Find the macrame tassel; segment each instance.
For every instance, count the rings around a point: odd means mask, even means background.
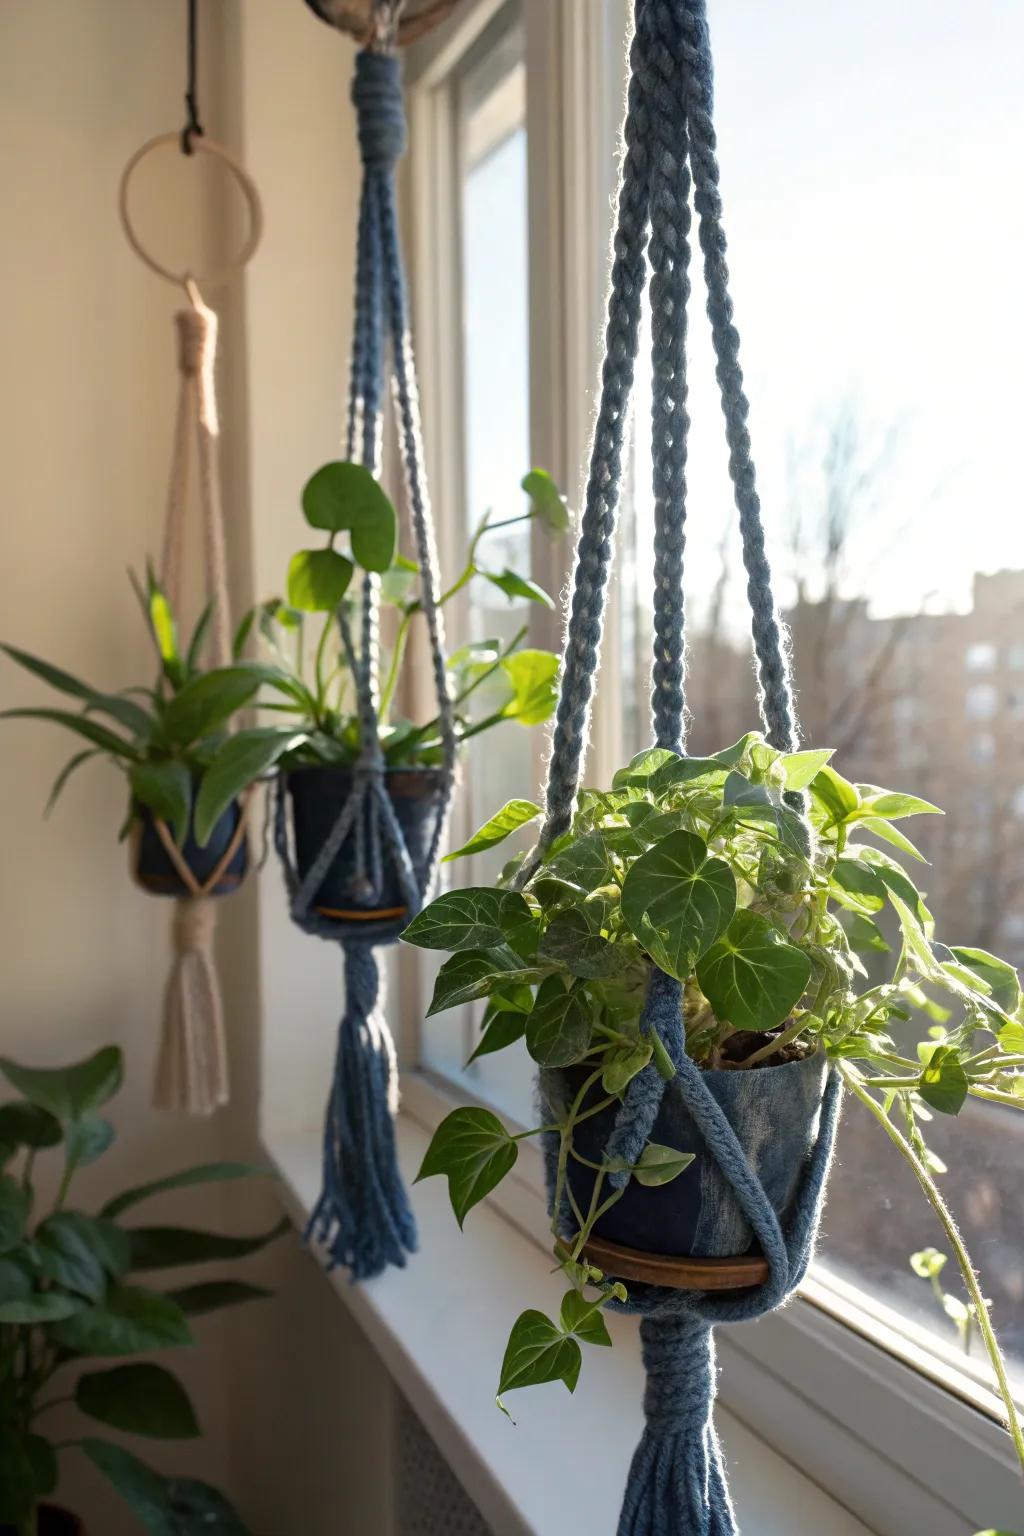
[[[216,901],[206,896],[183,898],[176,903],[173,933],[175,954],[165,994],[163,1033],[154,1083],[153,1102],[155,1108],[207,1116],[229,1100],[227,1053],[222,1004],[214,961],[213,944],[216,921]]]
[[[644,1317],[640,1331],[647,1382],[644,1405],[647,1426],[632,1461],[617,1536],[736,1536],[737,1528],[727,1489],[721,1450],[712,1418],[716,1388],[716,1368],[713,1332],[708,1324],[685,1312]]]
[[[344,944],[346,1000],[325,1127],[323,1157],[323,1190],[306,1233],[326,1247],[331,1267],[348,1266],[354,1282],[374,1277],[390,1264],[401,1267],[417,1246],[417,1231],[398,1166],[394,1129],[398,1092],[398,1079],[394,1045],[383,1014],[383,999],[377,962],[370,944],[355,940]]]

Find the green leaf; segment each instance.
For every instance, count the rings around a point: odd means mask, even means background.
[[[31,1206],[30,1192],[11,1176],[5,1174],[0,1176],[0,1253],[8,1252],[19,1244],[24,1233]]]
[[[577,1290],[571,1288],[563,1298],[560,1311],[560,1322],[564,1332],[573,1334],[578,1338],[595,1345],[611,1347],[612,1341],[605,1321],[600,1311]]]
[[[6,1058],[0,1058],[0,1071],[7,1080],[25,1099],[47,1111],[63,1123],[76,1120],[106,1103],[120,1088],[123,1078],[123,1057],[119,1047],[104,1047],[86,1060],[66,1068],[52,1069],[35,1069],[23,1067]]]
[[[458,952],[443,964],[436,978],[428,1016],[432,1016],[449,1008],[487,996],[496,984],[507,982],[529,984],[541,977],[536,970],[516,968],[511,959],[488,951],[470,951]]]
[[[554,975],[545,979],[538,989],[533,1009],[526,1021],[525,1029],[527,1049],[532,1059],[545,1068],[564,1067],[581,1060],[589,1046],[592,1023],[591,1011],[585,990],[578,986],[567,988],[560,976]]]
[[[503,711],[505,718],[514,719],[526,727],[540,724],[551,718],[557,703],[560,659],[552,653],[536,649],[525,649],[503,659],[499,666],[513,689],[513,698]]]
[[[660,968],[683,981],[690,975],[694,960],[708,949],[730,924],[736,905],[736,883],[730,867],[721,860],[710,856],[703,840],[691,832],[676,831],[651,848],[631,865],[622,887],[622,912],[632,932]]]
[[[534,468],[521,480],[521,489],[531,498],[531,512],[552,534],[561,535],[569,531],[570,525],[570,516],[565,500],[554,479],[546,470]]]
[[[222,1161],[197,1165],[152,1182],[130,1188],[107,1202],[102,1208],[100,1214],[111,1219],[118,1217],[126,1210],[156,1195],[178,1189],[257,1176],[274,1176],[271,1169],[247,1163]]]
[[[787,791],[799,791],[807,788],[820,771],[827,765],[833,755],[833,749],[800,751],[786,754],[780,759]]]
[[[184,1388],[170,1372],[156,1364],[136,1363],[84,1374],[78,1379],[75,1389],[75,1404],[85,1414],[117,1429],[154,1438],[187,1439],[198,1437],[201,1431],[191,1402]]]
[[[490,949],[512,939],[516,932],[531,925],[535,920],[523,897],[517,893],[485,887],[470,887],[440,895],[416,916],[402,934],[403,941],[423,948],[451,951]]]
[[[245,789],[264,775],[288,752],[303,744],[307,740],[306,734],[272,727],[257,727],[236,732],[221,746],[203,775],[196,800],[194,822],[196,840],[201,847],[206,847],[215,828],[228,808]]]
[[[1004,1012],[1011,1015],[1016,1014],[1022,1003],[1022,993],[1018,975],[1013,966],[982,949],[970,947],[952,946],[950,951],[959,963],[979,979],[988,990],[997,1006]],[[4,1136],[0,1127],[0,1139]]]
[[[192,1336],[182,1310],[167,1297],[142,1287],[110,1286],[102,1305],[89,1308],[54,1324],[48,1330],[51,1340],[60,1346],[82,1354],[106,1356],[127,1355],[192,1343]]]
[[[216,606],[215,599],[211,598],[205,605],[195,626],[185,657],[185,670],[188,675],[194,674],[198,669],[201,650],[207,636]]]
[[[334,533],[349,530],[355,559],[365,571],[386,572],[392,564],[396,548],[397,520],[394,507],[373,475],[361,465],[347,462],[332,462],[319,469],[306,484],[302,496],[302,507],[307,522],[313,527]]]
[[[500,844],[520,828],[539,818],[542,809],[530,800],[515,799],[510,801],[481,827],[466,844],[445,856],[443,862],[449,862],[485,851]]]
[[[70,1125],[67,1136],[66,1159],[67,1166],[72,1169],[90,1165],[107,1151],[115,1139],[116,1134],[114,1126],[107,1120],[92,1114],[87,1114]]]
[[[68,1211],[58,1211],[49,1216],[37,1229],[35,1239],[37,1257],[43,1276],[94,1301],[101,1299],[106,1291],[108,1275],[118,1277],[129,1268],[130,1252],[127,1235],[109,1220]]]
[[[252,1301],[270,1298],[273,1293],[265,1288],[237,1280],[220,1280],[198,1283],[170,1291],[165,1294],[188,1316],[197,1316]]]
[[[575,1390],[582,1362],[580,1347],[575,1338],[568,1337],[540,1311],[530,1309],[524,1312],[514,1324],[505,1353],[500,1374],[498,1403],[502,1408],[501,1394],[522,1387],[562,1380],[571,1393]]]
[[[922,1099],[932,1108],[941,1113],[957,1116],[966,1099],[969,1085],[967,1075],[955,1049],[947,1046],[939,1046],[932,1051],[922,1070],[919,1092]]]
[[[458,1109],[449,1114],[435,1132],[416,1180],[443,1174],[448,1178],[450,1200],[460,1228],[470,1210],[490,1193],[512,1169],[517,1161],[518,1146],[495,1115],[483,1108],[468,1107]]]
[[[555,606],[549,594],[535,582],[506,568],[500,574],[480,569],[477,573],[500,590],[511,600],[521,598],[551,608]]]
[[[35,1293],[26,1297],[0,1302],[0,1323],[23,1326],[34,1326],[63,1320],[83,1311],[87,1304],[75,1297],[51,1291]]]
[[[866,916],[878,913],[886,904],[886,887],[877,873],[861,860],[849,857],[844,857],[837,860],[833,869],[830,884],[831,895],[842,905],[850,910]]]
[[[189,832],[192,796],[192,777],[188,766],[180,760],[145,761],[132,766],[129,776],[133,797],[168,824],[179,848],[184,844]]]
[[[800,1000],[810,980],[811,963],[807,955],[785,940],[765,918],[746,910],[738,911],[726,934],[698,961],[696,971],[698,982],[720,1021],[731,1023],[735,1028],[757,1031],[770,1030],[785,1020]]]
[[[614,792],[632,786],[644,787],[649,783],[653,776],[669,764],[678,764],[683,761],[678,754],[668,748],[654,747],[645,750],[634,756],[626,767],[616,771],[611,784]]]
[[[606,1093],[621,1094],[636,1075],[646,1067],[653,1055],[652,1041],[647,1037],[642,1036],[636,1041],[613,1046],[603,1054],[602,1085]]]
[[[885,841],[918,862],[927,863],[925,857],[911,840],[899,829],[879,818],[869,817],[862,820],[859,825],[875,836]]]
[[[0,1436],[0,1521],[20,1531],[32,1515],[39,1493],[34,1462],[29,1450],[26,1436],[5,1429],[5,1433]]]
[[[353,563],[333,549],[299,550],[289,562],[287,581],[288,602],[301,611],[333,614],[341,603],[350,585],[354,572]]]
[[[857,812],[860,804],[860,798],[857,789],[827,764],[813,778],[809,787],[814,801],[826,812],[826,825],[840,825]]]
[[[505,1010],[495,1009],[486,1017],[482,1038],[468,1059],[467,1066],[479,1058],[506,1048],[522,1039],[526,1029],[527,1015],[516,1010]]]
[[[146,1271],[222,1259],[229,1260],[241,1258],[260,1250],[290,1229],[288,1218],[283,1218],[266,1232],[244,1237],[213,1233],[197,1229],[164,1226],[128,1229],[126,1234],[130,1242],[132,1271]]]
[[[48,817],[52,812],[69,780],[76,771],[87,762],[101,754],[98,749],[90,748],[75,754],[66,762],[56,777],[50,791],[44,810],[44,818]]]
[[[171,606],[151,567],[147,571],[147,591],[146,604],[151,631],[168,678],[175,682],[183,681],[183,669],[178,645],[176,624]]]
[[[911,1254],[909,1262],[912,1269],[918,1277],[930,1280],[939,1276],[948,1261],[948,1257],[933,1247],[929,1247],[923,1250]]]
[[[851,911],[842,921],[851,948],[858,954],[871,950],[884,953],[890,952],[891,948],[877,924],[866,916]]]
[[[239,623],[234,635],[232,645],[232,659],[237,661],[242,657],[259,610],[254,606],[248,610]]]
[[[921,814],[944,815],[943,811],[933,804],[914,795],[886,791],[870,785],[859,785],[860,803],[857,819],[867,818],[889,821]]]
[[[238,662],[233,665],[209,671],[191,679],[169,700],[162,724],[169,740],[182,748],[213,733],[223,726],[252,699],[264,678],[265,669],[254,663]]]
[[[568,882],[584,891],[590,891],[605,885],[614,878],[614,868],[607,845],[599,832],[590,832],[579,838],[575,838],[551,857],[538,874],[537,879],[550,878]]]
[[[391,567],[381,575],[380,596],[382,602],[399,607],[404,605],[419,574],[419,567],[417,563],[398,552]]]
[[[0,643],[0,649],[25,670],[38,677],[50,686],[67,695],[85,700],[95,696],[97,691],[93,687],[69,673],[37,657],[18,648],[5,643]]]
[[[546,926],[538,951],[538,960],[547,963],[554,962],[577,976],[590,979],[600,979],[620,973],[629,963],[630,957],[623,946],[610,943],[599,931],[596,918],[579,906],[557,913]]]
[[[633,1176],[638,1183],[646,1187],[659,1187],[672,1181],[690,1166],[695,1160],[695,1154],[682,1152],[675,1148],[651,1142],[646,1145],[638,1163],[633,1167]]]
[[[182,1536],[181,1527],[169,1504],[166,1480],[121,1446],[91,1437],[78,1442],[82,1451],[111,1483],[151,1536]]]
[[[136,746],[87,715],[46,708],[17,708],[0,712],[0,719],[36,719],[58,724],[89,741],[94,746],[113,757],[128,760],[136,760],[139,754]]]
[[[15,1252],[6,1257],[0,1259],[0,1304],[15,1301],[23,1301],[32,1294],[34,1272],[28,1257],[28,1249],[22,1248],[21,1252]]]
[[[169,1504],[177,1519],[176,1531],[182,1536],[253,1536],[225,1496],[216,1489],[196,1479],[186,1478],[170,1478],[165,1484]]]
[[[30,1147],[34,1149],[48,1148],[59,1144],[64,1136],[60,1122],[46,1110],[28,1102],[12,1101],[0,1106],[0,1144]]]

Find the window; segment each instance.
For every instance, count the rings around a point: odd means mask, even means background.
[[[969,56],[955,27],[936,29],[932,0],[868,0],[852,30],[814,0],[798,0],[770,20],[736,0],[720,0],[710,20],[717,57],[716,108],[735,300],[752,409],[752,430],[773,565],[793,636],[803,734],[810,744],[833,746],[848,777],[917,792],[949,811],[910,829],[930,861],[929,898],[946,935],[1024,960],[1024,929],[1012,906],[1024,866],[1024,828],[1005,816],[1017,788],[999,781],[1001,692],[985,678],[1002,656],[1024,669],[1024,646],[1012,640],[1024,594],[1024,528],[1004,519],[1000,489],[1014,477],[1013,362],[998,338],[1024,325],[1024,293],[1015,280],[1024,216],[1005,188],[1012,185],[1024,113],[1010,61],[1024,45],[1024,15],[986,0],[973,13]],[[496,18],[428,90],[453,102],[461,237],[460,313],[476,303],[474,243],[501,229],[500,263],[517,249],[513,296],[486,270],[480,337],[464,337],[458,367],[466,392],[457,496],[463,521],[516,484],[522,466],[508,448],[529,417],[532,457],[561,475],[575,505],[593,402],[600,304],[583,304],[595,251],[603,264],[608,245],[610,148],[621,107],[625,0],[571,0],[506,7],[479,0],[475,11]],[[887,1148],[851,1108],[841,1129],[840,1166],[881,1197],[873,1204],[833,1197],[812,1289],[815,1302],[916,1361],[969,1399],[985,1369],[961,1349],[956,1326],[909,1257],[943,1238]],[[737,739],[755,719],[743,577],[696,237],[690,331],[687,568],[692,753],[715,749]],[[649,741],[652,503],[649,467],[649,369],[640,358],[631,451],[589,773],[595,784]],[[944,1188],[978,1250],[1004,1342],[1024,1370],[1018,1179],[1023,1127],[999,1107],[973,1104],[961,1125],[935,1128],[936,1152],[959,1148]],[[459,1071],[474,1038],[474,1021],[430,1021],[423,1038],[424,1062],[514,1117],[528,1121],[533,1077],[524,1053]],[[973,173],[957,179],[968,251],[949,246],[943,222],[949,168],[943,113],[946,80],[957,77],[974,105],[957,152]],[[952,348],[933,320],[960,285],[965,257],[993,278]],[[494,124],[515,70],[529,85],[505,127],[524,145],[515,195],[487,204],[489,182],[516,154]],[[471,767],[477,819],[526,787],[484,756]],[[498,338],[529,329],[534,342],[528,378],[507,364]],[[504,151],[475,160],[465,147],[490,131]],[[776,1370],[803,1391],[799,1352]],[[852,244],[853,209],[871,206],[872,220]],[[509,411],[499,454],[492,460],[494,414]],[[433,304],[444,270],[418,274]],[[474,633],[492,633],[496,612],[476,611]],[[473,232],[474,210],[487,206],[492,229]],[[872,65],[881,41],[892,64],[881,77]],[[871,113],[838,109],[869,94]],[[588,23],[601,11],[605,44]],[[870,1441],[871,1412],[855,1431]]]

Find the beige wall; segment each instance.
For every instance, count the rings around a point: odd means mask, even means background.
[[[170,321],[177,297],[130,254],[116,221],[115,193],[122,162],[148,136],[181,123],[184,5],[123,0],[5,0],[0,9],[0,200],[4,213],[0,282],[5,298],[0,380],[5,502],[0,527],[0,635],[111,688],[146,679],[151,666],[124,570],[158,551],[176,384]],[[68,743],[46,725],[4,723],[0,761],[0,907],[4,984],[0,1050],[20,1060],[58,1064],[116,1040],[125,1049],[129,1082],[115,1109],[119,1144],[80,1184],[84,1204],[121,1185],[208,1157],[256,1155],[261,1090],[275,1118],[317,1119],[341,995],[337,955],[289,929],[274,868],[222,908],[219,948],[237,1090],[232,1108],[205,1124],[184,1123],[147,1107],[171,912],[132,888],[115,835],[124,807],[120,779],[99,763],[85,768],[48,825],[39,819],[49,782],[68,754]],[[275,589],[299,528],[297,494],[305,475],[336,449],[346,350],[356,172],[348,96],[349,50],[294,0],[210,0],[203,13],[201,100],[208,130],[244,152],[265,197],[268,234],[246,285],[212,300],[222,315],[221,397],[226,498],[237,605]],[[383,1533],[388,1527],[391,1390],[307,1254],[290,1238],[249,1269],[274,1285],[279,1299],[247,1313],[199,1320],[199,1348],[175,1362],[193,1393],[207,1434],[201,1445],[162,1448],[151,1459],[216,1480],[235,1494],[258,1536]],[[145,230],[182,263],[224,238],[235,211],[200,165],[168,153],[138,190]],[[166,1218],[246,1229],[273,1220],[276,1202],[266,1188],[166,1202]],[[138,1527],[77,1457],[68,1454],[62,1496],[88,1515],[92,1536],[125,1536]],[[46,691],[0,661],[0,707],[44,701]]]

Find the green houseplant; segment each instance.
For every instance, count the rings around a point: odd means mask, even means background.
[[[417,562],[398,552],[396,510],[371,472],[356,463],[334,462],[320,467],[303,488],[302,507],[308,526],[325,534],[324,546],[297,551],[289,563],[286,598],[269,599],[246,615],[235,642],[239,653],[254,628],[268,648],[274,665],[273,696],[264,706],[281,721],[236,733],[217,753],[198,795],[196,826],[201,844],[246,781],[275,769],[284,774],[293,805],[298,866],[302,874],[317,855],[347,799],[362,745],[354,675],[362,637],[357,635],[363,596],[369,586],[390,618],[391,642],[382,659],[376,715],[389,792],[414,860],[442,790],[440,722],[436,717],[420,723],[395,715],[412,630],[423,611]],[[490,639],[461,646],[448,659],[448,688],[454,704],[458,744],[509,721],[528,727],[545,721],[554,709],[558,661],[554,653],[525,647],[525,624],[508,640]],[[553,607],[549,596],[533,580],[507,568],[492,569],[480,555],[484,539],[498,529],[537,521],[555,536],[568,529],[568,512],[555,484],[545,472],[534,469],[521,483],[530,503],[522,513],[497,523],[485,516],[472,535],[462,572],[439,596],[442,608],[474,580],[489,584],[509,598]],[[341,854],[320,892],[323,904],[344,903],[345,859]]]
[[[195,798],[233,718],[248,705],[263,681],[273,680],[275,670],[246,660],[225,668],[202,669],[200,657],[213,609],[207,606],[186,645],[180,645],[173,609],[151,571],[145,588],[134,582],[160,671],[155,685],[141,685],[114,693],[104,692],[61,669],[9,644],[1,647],[12,660],[74,702],[78,708],[17,708],[4,711],[5,718],[46,720],[67,730],[83,744],[57,776],[46,809],[51,810],[74,771],[93,758],[105,758],[125,776],[130,802],[120,836],[133,836],[135,875],[148,890],[177,896],[187,892],[166,843],[166,833],[200,884],[212,875],[232,844],[236,845],[214,888],[218,894],[234,887],[246,871],[246,847],[239,834],[241,814],[237,798],[252,784],[254,775],[238,783],[235,792],[222,806],[214,824],[205,828],[201,847],[195,838]]]
[[[406,941],[452,954],[439,971],[430,1012],[481,998],[487,1003],[479,1055],[522,1039],[551,1087],[545,1124],[514,1135],[487,1109],[459,1108],[438,1127],[419,1176],[445,1174],[458,1221],[511,1171],[524,1136],[547,1135],[557,1258],[570,1285],[557,1322],[531,1309],[515,1323],[502,1367],[499,1391],[543,1381],[577,1382],[582,1342],[609,1343],[600,1309],[627,1292],[586,1258],[588,1240],[613,1228],[617,1204],[654,1191],[664,1225],[684,1192],[693,1150],[652,1140],[627,1170],[603,1162],[587,1130],[600,1116],[612,1118],[630,1080],[653,1059],[667,1079],[675,1070],[656,1037],[640,1027],[652,967],[681,980],[686,1053],[709,1073],[749,1075],[819,1058],[834,1063],[849,1092],[909,1163],[957,1259],[993,1367],[1022,1465],[1024,1445],[1003,1362],[969,1256],[936,1182],[925,1133],[931,1114],[956,1115],[969,1096],[1024,1109],[1024,1009],[1019,981],[1011,965],[978,949],[940,945],[924,898],[894,853],[915,862],[921,854],[896,823],[937,809],[914,796],[850,783],[831,767],[827,750],[780,754],[750,734],[733,747],[708,759],[690,759],[659,748],[642,753],[616,775],[609,792],[583,790],[571,830],[553,844],[519,890],[514,860],[497,886],[456,891],[438,898],[405,930]],[[540,813],[523,800],[505,808],[457,855],[492,846]],[[815,839],[809,853],[800,818],[784,796],[807,792]],[[608,1186],[615,1172],[629,1175],[621,1190]]]
[[[67,1519],[44,1503],[56,1487],[59,1453],[82,1453],[111,1481],[146,1529],[164,1536],[197,1536],[201,1532],[245,1536],[245,1528],[221,1493],[191,1478],[164,1478],[125,1447],[92,1432],[100,1426],[157,1439],[188,1440],[201,1434],[196,1414],[184,1387],[165,1366],[123,1358],[190,1345],[192,1317],[270,1294],[248,1282],[216,1278],[165,1291],[145,1284],[149,1272],[252,1254],[281,1233],[286,1223],[253,1237],[231,1237],[187,1228],[137,1225],[122,1218],[162,1192],[260,1173],[244,1163],[216,1163],[192,1167],[113,1197],[96,1214],[75,1209],[67,1203],[75,1173],[104,1154],[114,1139],[113,1126],[98,1112],[122,1084],[122,1053],[112,1046],[67,1069],[31,1069],[0,1058],[0,1073],[19,1096],[0,1105],[0,1528],[20,1536],[60,1536]],[[37,1158],[50,1152],[64,1160],[53,1206],[38,1211],[34,1178]],[[47,1427],[50,1408],[72,1401],[87,1423],[74,1438],[55,1442]]]

